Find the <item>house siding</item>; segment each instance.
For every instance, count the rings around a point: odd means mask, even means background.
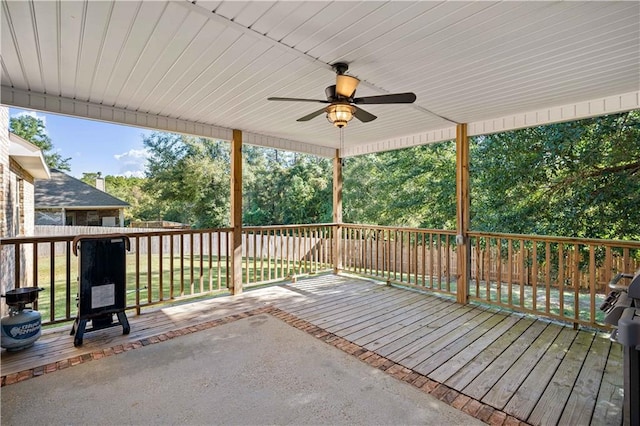
[[[0,106],[0,238],[6,238],[18,236],[32,236],[34,232],[34,178],[17,163],[9,157],[9,112],[8,108]],[[13,245],[0,245],[0,290],[2,294],[15,287],[15,250]],[[22,287],[33,285],[33,248],[22,246],[20,254],[20,268],[23,272],[24,279],[18,284]],[[0,306],[0,314],[5,315],[7,311],[6,303],[2,302]]]

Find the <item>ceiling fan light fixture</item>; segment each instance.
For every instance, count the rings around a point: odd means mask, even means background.
[[[355,107],[348,104],[334,104],[326,107],[327,116],[327,120],[335,126],[341,128],[347,125],[347,123],[353,119],[353,115],[355,111]]]

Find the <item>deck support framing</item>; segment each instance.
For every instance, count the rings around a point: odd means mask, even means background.
[[[243,289],[242,282],[242,131],[234,129],[231,144],[231,210],[232,245],[231,248],[231,275],[230,290],[233,295],[241,294]]]
[[[470,215],[469,148],[469,139],[467,133],[467,123],[457,124],[456,131],[456,190],[457,230],[456,243],[457,241],[457,263],[458,267],[457,280],[457,302],[463,304],[468,303],[469,298],[468,291],[471,278],[471,247],[469,239]]]

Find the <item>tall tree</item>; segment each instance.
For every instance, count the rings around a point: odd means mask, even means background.
[[[471,154],[472,199],[473,229],[510,232],[611,239],[640,239],[640,162],[640,110],[625,113],[526,129],[476,138]]]
[[[70,163],[71,157],[63,158],[60,153],[56,152],[51,138],[46,134],[46,127],[43,120],[29,115],[21,115],[19,116],[10,118],[10,131],[37,146],[42,150],[45,161],[49,167],[61,170],[70,171]]]
[[[173,134],[156,132],[145,138],[143,142],[150,154],[147,164],[145,191],[153,195],[155,208],[158,218],[190,224],[198,228],[226,226],[229,222],[229,203],[230,155],[228,143]]]
[[[444,229],[453,229],[455,225],[455,144],[451,142],[444,142],[439,144],[420,146],[347,159],[344,169],[344,213],[345,221],[385,225],[408,226]]]
[[[105,181],[105,192],[129,203],[131,205],[125,211],[125,224],[135,220],[153,220],[158,218],[159,214],[159,210],[154,198],[153,193],[145,190],[146,182],[146,178],[107,175],[104,177]],[[96,178],[100,177],[101,173],[90,172],[88,173],[83,173],[81,180],[93,186],[96,184]]]

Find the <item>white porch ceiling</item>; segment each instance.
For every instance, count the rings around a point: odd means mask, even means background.
[[[275,2],[209,1],[2,1],[1,27],[2,103],[6,105],[224,139],[231,138],[231,129],[241,129],[248,143],[332,156],[339,144],[339,132],[321,116],[302,124],[295,120],[323,106],[319,104],[270,102],[265,99],[270,96],[324,99],[324,88],[336,81],[330,63],[349,62],[349,74],[362,79],[357,96],[412,91],[418,96],[414,105],[368,105],[364,107],[379,118],[367,124],[354,119],[345,129],[345,156],[455,138],[455,123],[469,123],[469,135],[479,134],[640,108],[640,3],[633,1],[571,2],[510,2],[352,1]]]

